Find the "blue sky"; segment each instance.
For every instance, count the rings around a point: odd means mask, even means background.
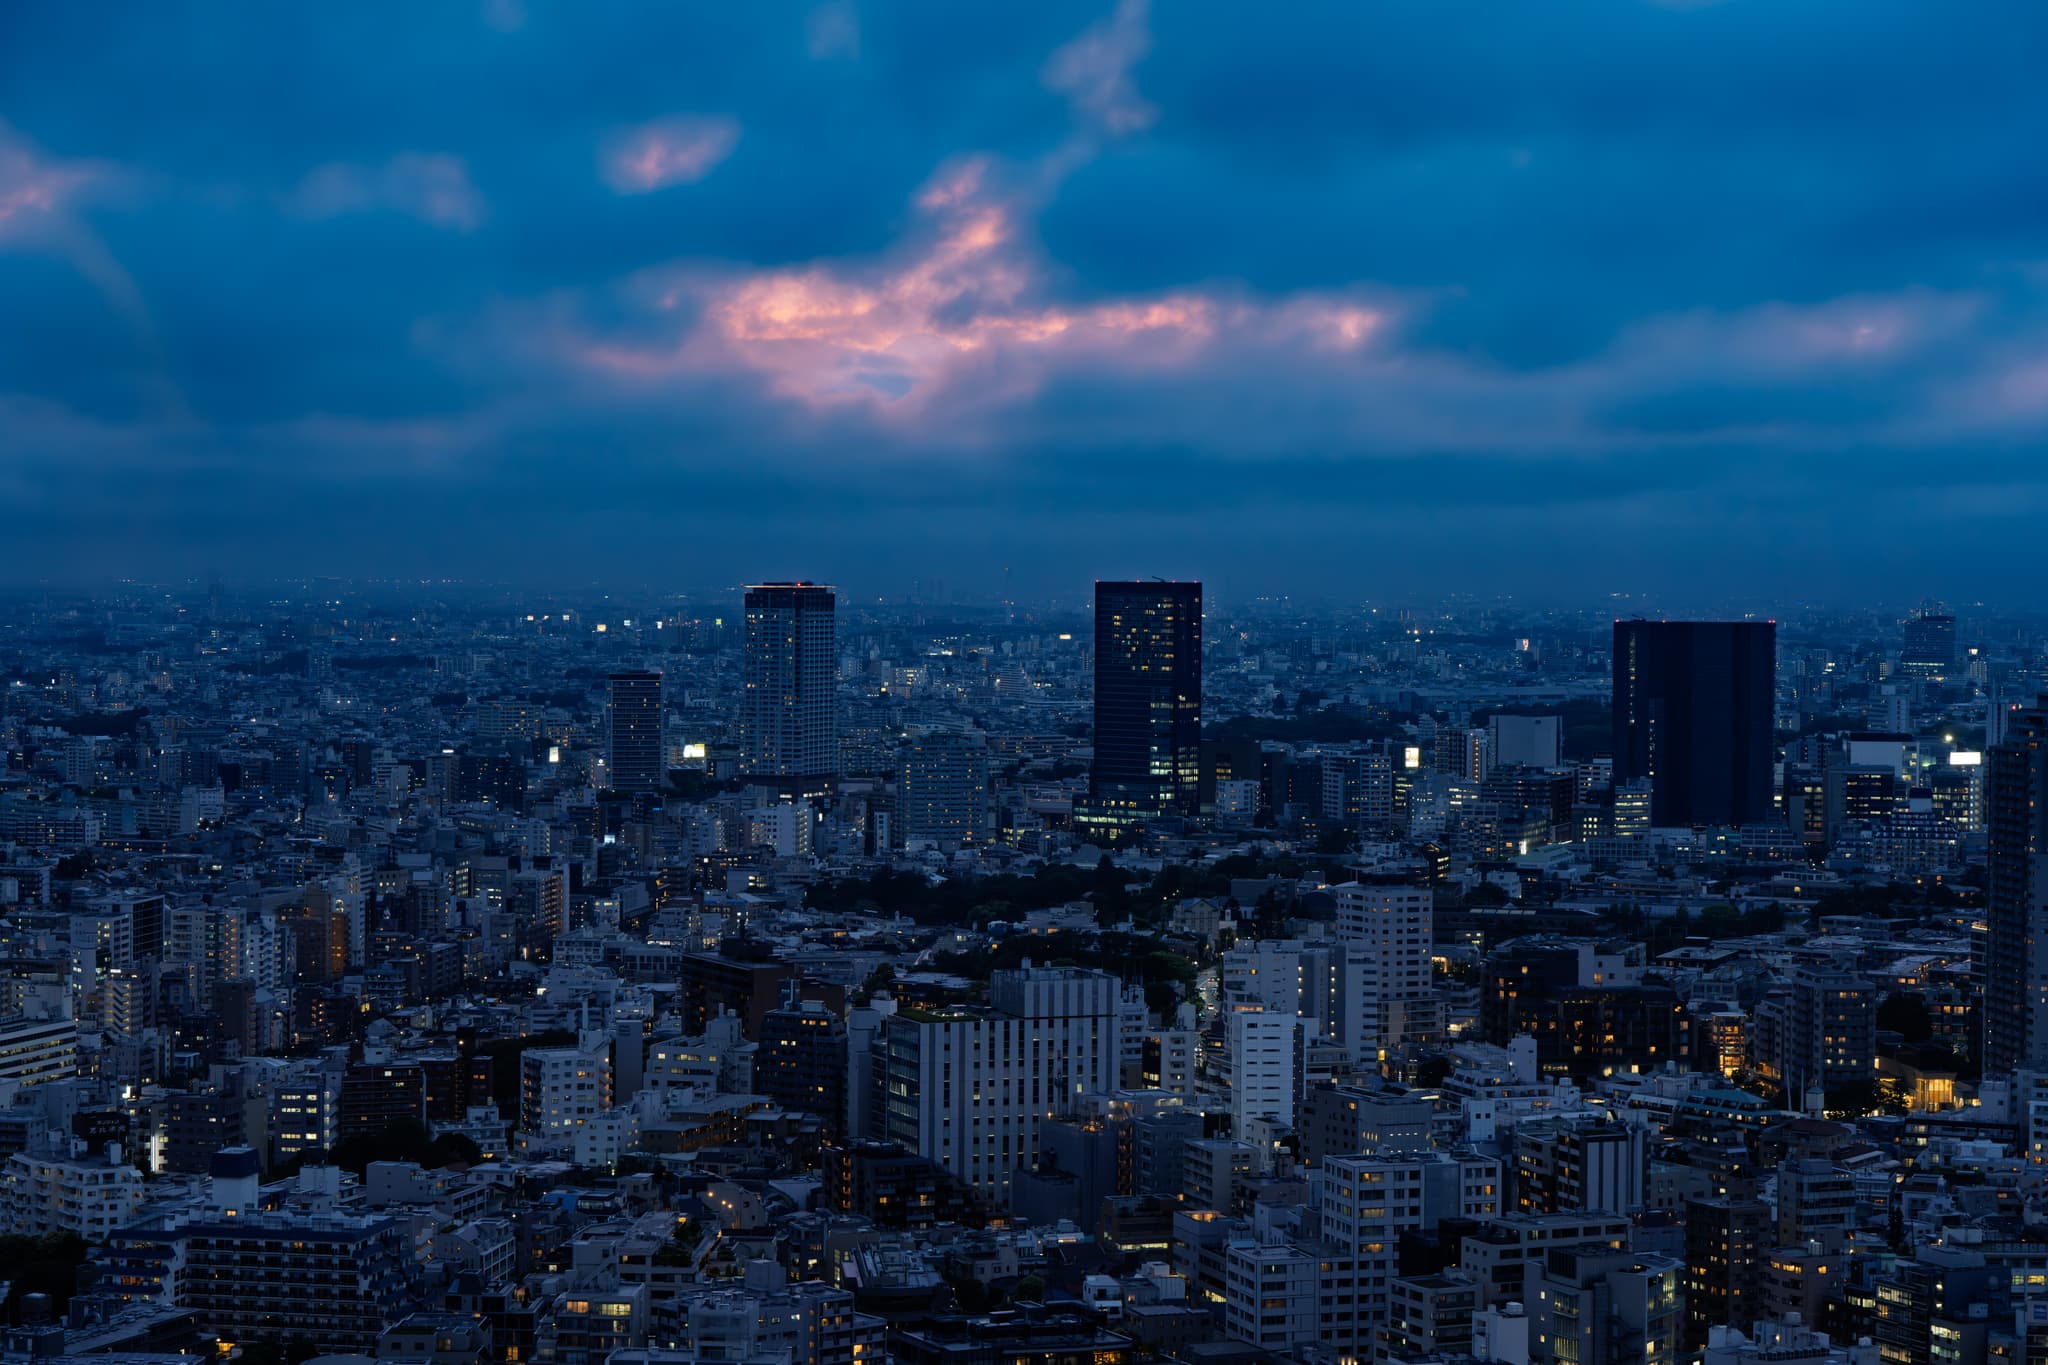
[[[1517,591],[1564,600],[1616,590],[1785,597],[2023,599],[2048,565],[2048,172],[2048,5],[1830,0],[1228,3],[603,5],[451,4],[7,6],[0,22],[0,579],[166,575],[423,574],[693,585],[802,574],[893,593],[916,579],[996,592],[1006,562],[1026,590],[1126,574],[1201,575],[1226,591]]]

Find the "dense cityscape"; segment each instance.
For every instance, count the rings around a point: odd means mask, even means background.
[[[1780,609],[1679,621],[1620,598],[1575,611],[1488,600],[1350,605],[1229,596],[1185,580],[1079,582],[1062,601],[884,596],[796,580],[693,593],[556,592],[425,582],[220,583],[19,592],[0,604],[0,1260],[7,1357],[152,1365],[369,1359],[435,1365],[1257,1365],[2034,1365],[2048,1346],[2048,620],[1979,603]]]

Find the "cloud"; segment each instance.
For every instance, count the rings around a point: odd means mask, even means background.
[[[325,219],[370,212],[394,212],[442,229],[469,234],[482,225],[489,209],[470,179],[467,166],[459,157],[406,152],[378,165],[331,163],[319,167],[305,177],[288,199],[291,210],[307,218]]]
[[[54,162],[43,156],[0,121],[0,243],[26,241],[37,234],[47,232],[67,221],[67,210],[80,194],[101,178],[102,172],[84,164]]]
[[[806,23],[807,50],[812,60],[857,59],[860,54],[860,32],[858,15],[850,0],[827,0],[811,11]]]
[[[2012,170],[2048,138],[2048,103],[2030,58],[2048,38],[2048,7],[1993,0],[1999,24],[1930,26],[1910,4],[1883,0],[1846,30],[1819,6],[1504,8],[1313,1],[1253,24],[1221,0],[1060,0],[1005,10],[933,0],[648,9],[536,5],[517,40],[482,28],[514,8],[477,2],[425,13],[396,40],[344,7],[212,21],[150,8],[112,30],[75,6],[24,9],[0,58],[15,133],[0,138],[0,463],[41,514],[16,558],[147,571],[152,554],[254,545],[252,528],[291,525],[254,563],[372,566],[430,543],[471,576],[533,562],[505,533],[544,505],[549,567],[594,564],[682,498],[715,509],[722,554],[747,559],[790,536],[844,550],[849,570],[919,574],[918,556],[1055,553],[1074,564],[1119,545],[1119,571],[1158,572],[1199,551],[1286,589],[1289,570],[1353,563],[1362,523],[1417,580],[1592,582],[1689,556],[1749,583],[1784,565],[1850,576],[1992,572],[2037,582],[2047,544],[1988,514],[2048,497],[2048,272],[2036,267],[2048,194]],[[322,498],[340,470],[370,471],[395,498]],[[75,92],[120,87],[153,117],[121,121]],[[402,537],[406,489],[441,525]],[[192,401],[181,416],[148,386],[168,373]]]
[[[1156,119],[1159,111],[1138,93],[1131,70],[1151,49],[1146,0],[1118,0],[1113,14],[1056,51],[1044,66],[1043,78],[1047,87],[1068,96],[1077,110],[1107,133],[1118,136],[1148,128]]]
[[[741,136],[738,121],[726,116],[676,115],[619,132],[610,139],[600,158],[600,171],[605,183],[620,194],[643,194],[675,185],[698,182],[730,156]]]
[[[1138,372],[1185,367],[1218,346],[1243,346],[1342,356],[1364,347],[1387,321],[1384,307],[1348,295],[1306,295],[1265,303],[1217,291],[1187,290],[1079,304],[1048,297],[1049,268],[1030,243],[1022,200],[1002,187],[988,158],[970,158],[935,177],[916,197],[919,232],[880,259],[733,274],[684,266],[650,282],[645,302],[652,309],[686,319],[680,337],[659,346],[586,339],[577,352],[591,367],[630,379],[656,378],[700,367],[730,367],[762,374],[777,392],[813,405],[852,403],[889,408],[922,408],[954,386],[973,386],[982,405],[996,392],[1018,401],[1041,385],[1047,365],[1078,364]]]

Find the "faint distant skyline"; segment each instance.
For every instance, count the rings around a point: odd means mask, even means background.
[[[78,6],[12,6],[0,25],[0,584],[219,573],[245,580],[323,573],[700,583],[801,575],[897,594],[943,580],[963,596],[1077,594],[1096,576],[1199,576],[1228,598],[1421,599],[1459,591],[1589,605],[1618,590],[1671,602],[2027,600],[2048,569],[2048,191],[2026,171],[2048,138],[2047,8],[2006,0],[1958,24],[1913,3],[1299,4],[1260,14],[1209,0],[624,7],[493,0],[472,6],[136,6],[115,23]]]

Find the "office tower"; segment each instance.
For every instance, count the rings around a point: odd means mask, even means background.
[[[1841,1253],[1855,1229],[1858,1203],[1855,1175],[1830,1160],[1798,1158],[1782,1161],[1778,1168],[1776,1245],[1799,1246],[1816,1241],[1826,1253]]]
[[[1608,1252],[1590,1249],[1558,1249],[1533,1264],[1527,1277],[1532,1319],[1528,1357],[1530,1365],[1677,1365],[1681,1322],[1684,1315],[1683,1264],[1672,1257]]]
[[[1571,1118],[1528,1121],[1516,1124],[1514,1154],[1518,1209],[1530,1213],[1608,1212],[1630,1215],[1643,1209],[1648,1165],[1645,1129],[1610,1121]]]
[[[1251,1137],[1254,1121],[1264,1119],[1291,1126],[1294,1116],[1296,1017],[1291,1013],[1269,1011],[1257,1003],[1233,1005],[1227,1017],[1233,1137],[1243,1141]]]
[[[1709,1326],[1724,1324],[1748,1330],[1761,1310],[1763,1278],[1768,1254],[1775,1237],[1770,1207],[1760,1200],[1716,1196],[1687,1198],[1685,1206],[1685,1299],[1690,1337],[1704,1342]]]
[[[1635,779],[1613,785],[1612,832],[1616,838],[1647,838],[1653,827],[1653,795],[1649,779]]]
[[[1788,982],[1759,1005],[1757,1038],[1764,1063],[1779,1072],[1787,1109],[1806,1109],[1811,1092],[1818,1091],[1823,1097],[1841,1087],[1870,1081],[1876,1069],[1876,991],[1870,980],[1837,970],[1800,966],[1790,972]]]
[[[1390,1304],[1388,1324],[1381,1334],[1386,1358],[1409,1360],[1471,1356],[1479,1291],[1474,1279],[1456,1270],[1447,1273],[1396,1277],[1389,1284]]]
[[[1983,1062],[1986,1076],[2001,1074],[2019,1065],[2048,1061],[2048,954],[2039,946],[2048,942],[2048,695],[2034,705],[2005,713],[2003,740],[1988,753],[1986,791],[1988,844]]]
[[[1661,827],[1759,824],[1771,821],[1774,732],[1775,629],[1774,622],[1654,622],[1641,619],[1615,622],[1613,640],[1613,747],[1616,784],[1646,777],[1651,782],[1653,823]]]
[[[1407,1039],[1418,1039],[1434,1033],[1436,1022],[1432,953],[1433,893],[1429,888],[1398,884],[1352,882],[1336,887],[1338,944],[1332,969],[1337,979],[1334,1036],[1348,1048],[1357,1064],[1377,1063],[1383,1051]]]
[[[1069,968],[1029,968],[992,973],[988,1005],[901,1012],[883,1021],[881,1135],[935,1161],[979,1192],[1006,1200],[1013,1172],[1037,1162],[1039,1121],[1070,1111],[1081,1095],[1114,1091],[1119,1083],[1119,981],[1105,973]]]
[[[1297,1120],[1303,1164],[1314,1167],[1333,1157],[1361,1154],[1371,1156],[1426,1152],[1431,1148],[1434,1107],[1430,1099],[1397,1096],[1352,1086],[1317,1084],[1305,1088]]]
[[[987,795],[987,750],[981,739],[957,733],[926,733],[912,740],[904,755],[898,798],[898,819],[904,840],[952,843],[978,838],[984,830]]]
[[[663,779],[662,730],[662,673],[649,671],[627,671],[610,674],[607,713],[607,785],[614,790],[632,792],[659,790]]]
[[[754,1066],[754,1088],[788,1110],[816,1115],[821,1119],[827,1141],[838,1140],[846,1112],[848,1069],[848,1032],[846,1022],[819,1002],[806,1000],[798,1005],[771,1011],[764,1016]]]
[[[1561,760],[1560,717],[1553,715],[1520,716],[1516,715],[1493,715],[1488,721],[1494,761],[1501,766],[1548,768],[1557,766]]]
[[[1319,1257],[1287,1244],[1265,1245],[1245,1239],[1231,1242],[1224,1251],[1225,1273],[1223,1324],[1225,1336],[1265,1352],[1288,1356],[1319,1341],[1334,1345],[1325,1325],[1318,1325]]]
[[[1825,844],[1832,847],[1850,827],[1864,827],[1891,819],[1900,807],[1903,788],[1897,773],[1890,765],[1849,763],[1829,767],[1823,781],[1823,812],[1822,825]]]
[[[1095,600],[1095,647],[1094,752],[1088,815],[1110,825],[1165,815],[1192,815],[1197,811],[1200,778],[1202,593],[1199,582],[1097,582]]]
[[[1923,676],[1942,677],[1954,671],[1956,660],[1956,618],[1939,603],[1927,602],[1904,621],[1900,666],[1903,672]]]
[[[1394,759],[1391,754],[1361,745],[1341,750],[1325,751],[1320,760],[1322,775],[1322,816],[1348,828],[1374,835],[1387,833],[1394,826]]]
[[[1495,763],[1492,732],[1485,728],[1445,729],[1437,733],[1433,742],[1434,767],[1439,773],[1476,782],[1484,779]]]
[[[1490,1219],[1500,1213],[1501,1167],[1496,1158],[1474,1154],[1419,1153],[1403,1156],[1345,1156],[1328,1158],[1317,1171],[1322,1193],[1322,1232],[1331,1292],[1322,1324],[1323,1341],[1340,1350],[1369,1348],[1376,1328],[1387,1321],[1390,1307],[1389,1280],[1397,1272],[1402,1235],[1437,1229],[1445,1219]]]
[[[1619,1253],[1629,1246],[1631,1223],[1629,1217],[1602,1213],[1539,1215],[1511,1212],[1500,1214],[1459,1240],[1459,1265],[1480,1283],[1482,1305],[1498,1305],[1533,1299],[1533,1285],[1528,1282],[1551,1251],[1573,1249]]]
[[[836,596],[831,588],[805,582],[757,584],[746,591],[743,685],[740,720],[740,771],[748,779],[809,793],[827,791],[838,767],[836,699]]]

